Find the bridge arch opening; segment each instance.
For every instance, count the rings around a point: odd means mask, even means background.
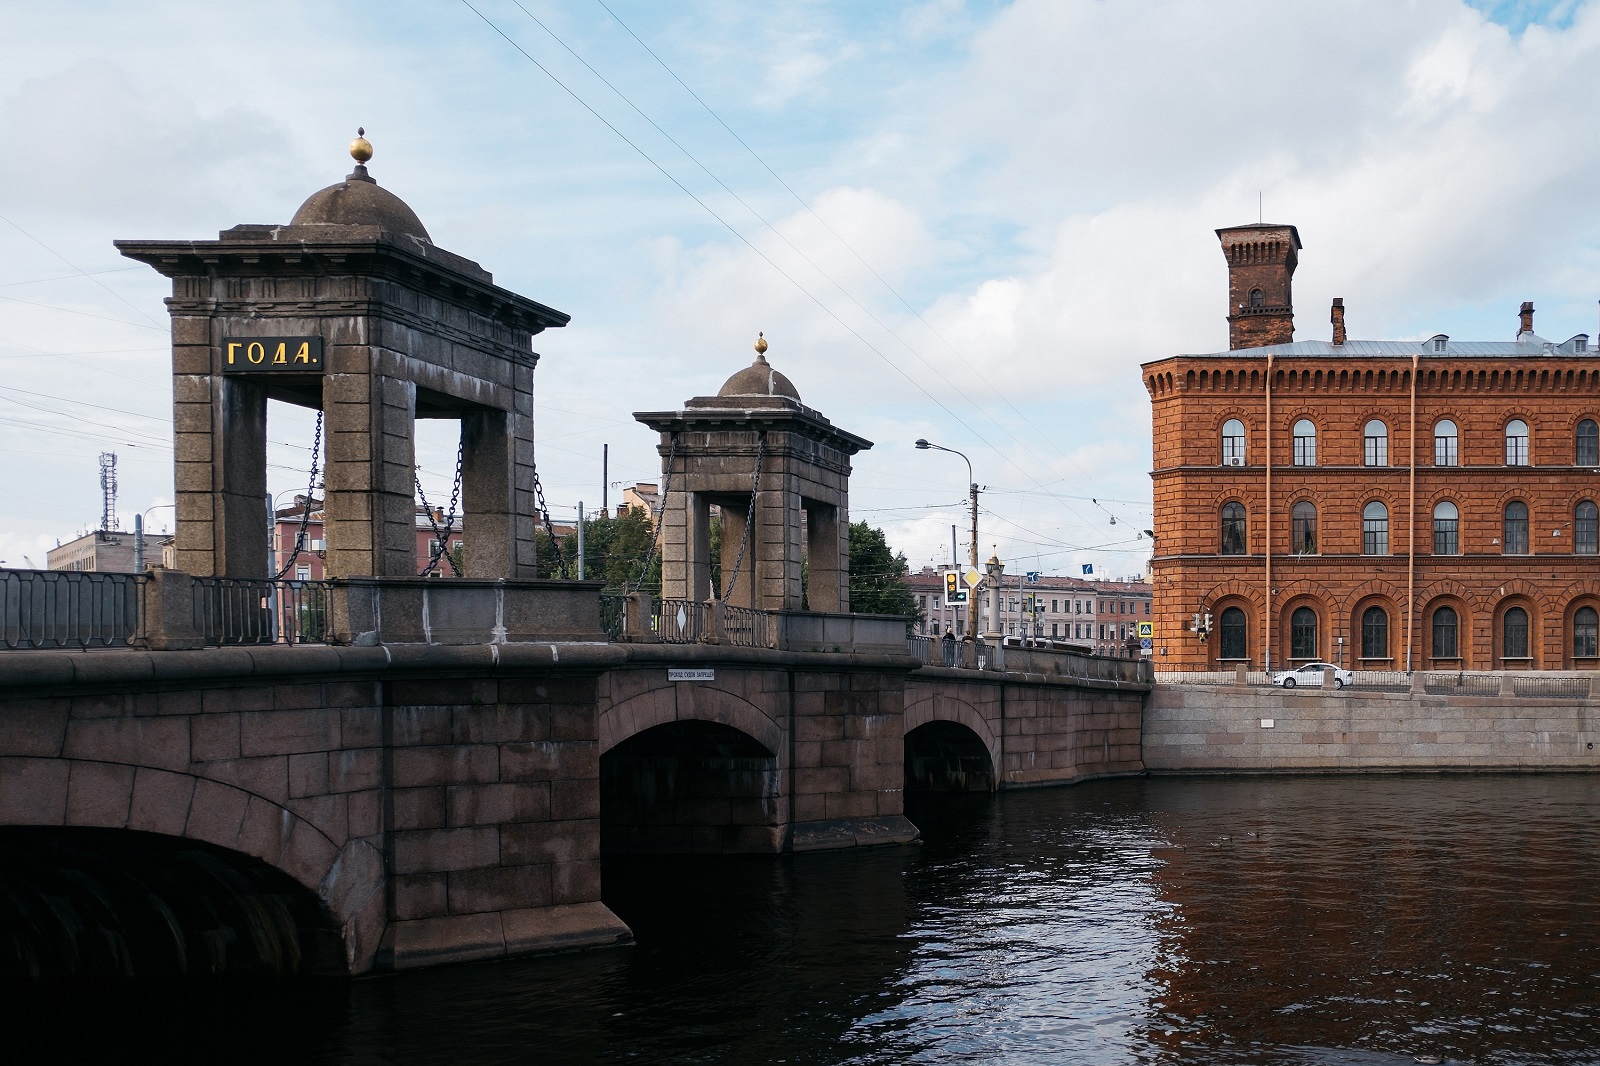
[[[30,983],[115,978],[336,976],[346,972],[339,930],[316,895],[287,874],[254,857],[203,842],[132,830],[79,827],[0,826],[0,946],[0,979]]]
[[[782,851],[785,828],[780,799],[780,776],[776,754],[742,731],[714,721],[680,720],[651,727],[617,744],[600,757],[602,854],[679,853],[723,853],[768,854]]]
[[[993,763],[982,739],[971,728],[956,722],[935,719],[911,730],[905,735],[905,787],[908,792],[993,792],[996,786]]]

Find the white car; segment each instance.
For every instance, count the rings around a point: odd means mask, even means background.
[[[1341,689],[1354,683],[1353,673],[1329,663],[1313,662],[1301,666],[1291,671],[1283,671],[1272,674],[1271,680],[1273,685],[1286,688],[1303,687],[1321,687],[1324,682],[1324,670],[1333,670],[1334,688]]]

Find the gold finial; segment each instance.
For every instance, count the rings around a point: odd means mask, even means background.
[[[758,333],[758,338],[754,345],[754,349],[759,355],[763,355],[768,349],[768,343],[764,340],[764,333]]]
[[[358,127],[358,137],[350,143],[349,152],[358,164],[364,164],[373,157],[373,145],[364,137],[364,127]]]

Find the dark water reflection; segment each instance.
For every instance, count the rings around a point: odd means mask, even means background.
[[[198,993],[175,988],[91,992],[34,1004],[10,1031],[50,1038],[59,1052],[108,1039],[126,1057],[365,1063],[631,1062],[740,1063],[1044,1062],[1396,1063],[1426,1052],[1479,1063],[1600,1062],[1600,780],[1577,776],[1133,780],[927,805],[913,811],[927,843],[904,849],[766,859],[648,859],[606,864],[607,900],[640,937],[630,949],[376,978],[332,986]]]

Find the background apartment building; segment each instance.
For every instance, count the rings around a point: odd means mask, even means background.
[[[1138,622],[1152,620],[1151,585],[1141,581],[1089,581],[1064,577],[1042,576],[1030,582],[1025,574],[1003,575],[999,632],[1007,636],[1031,635],[1070,644],[1096,654],[1133,658],[1139,655]],[[942,570],[926,568],[910,576],[908,583],[924,618],[918,632],[931,637],[954,631],[958,637],[965,636],[968,608],[944,606]],[[980,631],[993,632],[989,625],[989,596],[980,594]]]
[[[1229,272],[1230,351],[1159,359],[1142,367],[1153,416],[1155,648],[1158,667],[1278,666],[1322,659],[1373,669],[1595,668],[1600,657],[1600,361],[1581,332],[1558,344],[1535,334],[1533,304],[1523,303],[1514,340],[1459,341],[1442,334],[1420,341],[1349,341],[1341,301],[1333,301],[1331,340],[1293,341],[1291,282],[1301,244],[1293,226],[1255,225],[1218,230]],[[1209,633],[1194,629],[1196,615],[1212,619]]]

